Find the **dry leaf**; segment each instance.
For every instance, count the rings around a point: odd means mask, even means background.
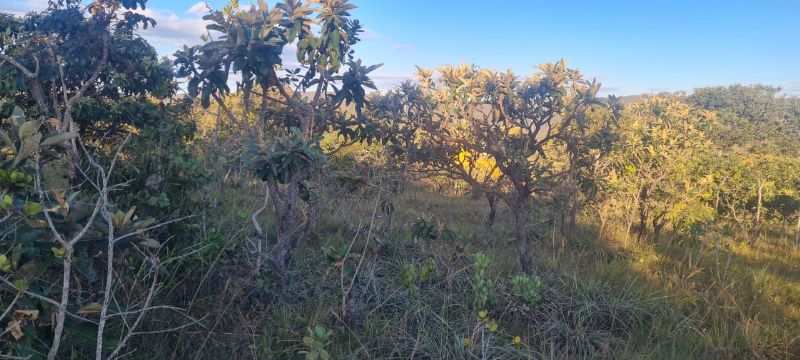
[[[90,303],[77,311],[78,315],[79,314],[100,313],[102,309],[102,305],[98,303]]]
[[[38,310],[16,310],[14,313],[13,319],[9,321],[6,330],[10,332],[13,337],[18,341],[24,336],[20,324],[26,319],[35,320],[38,318],[39,312]]]

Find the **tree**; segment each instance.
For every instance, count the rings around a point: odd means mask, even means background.
[[[185,48],[175,54],[178,76],[188,78],[187,88],[190,98],[199,98],[201,105],[207,108],[214,102],[221,108],[231,123],[241,122],[225,104],[224,97],[232,92],[229,86],[233,73],[242,76],[235,83],[241,97],[246,116],[255,116],[259,148],[253,162],[255,174],[266,183],[268,201],[271,205],[277,239],[273,254],[274,268],[281,289],[286,285],[290,260],[297,244],[307,236],[318,214],[318,210],[314,205],[313,184],[325,157],[319,145],[320,135],[329,130],[338,130],[349,142],[364,139],[366,126],[361,114],[365,101],[365,87],[376,88],[366,75],[380,65],[365,67],[355,60],[353,46],[359,41],[360,23],[351,17],[349,11],[356,7],[345,0],[303,1],[289,0],[277,4],[271,9],[262,1],[248,9],[240,8],[237,2],[203,17],[212,23],[207,26],[210,36],[205,44]],[[281,54],[289,44],[296,44],[297,68],[284,68]],[[264,256],[266,235],[253,214],[254,225],[262,240],[259,244],[260,254],[255,269],[259,269]],[[352,111],[346,111],[342,105],[352,105]],[[264,140],[267,135],[274,140],[269,144]]]
[[[617,169],[615,175],[634,196],[639,216],[639,238],[644,239],[652,229],[654,239],[658,240],[662,229],[671,220],[683,220],[692,223],[707,220],[711,212],[705,201],[709,196],[712,179],[702,160],[704,152],[708,151],[710,144],[705,138],[704,131],[714,119],[713,112],[695,109],[673,96],[657,96],[626,106],[620,121],[621,140],[615,150]]]
[[[745,152],[756,153],[779,153],[787,155],[800,156],[795,140],[800,136],[800,107],[796,100],[779,96],[781,88],[761,85],[744,86],[739,84],[726,87],[698,88],[686,100],[696,108],[717,112],[718,121],[708,130],[709,137],[714,143],[726,149],[741,149]]]
[[[144,315],[153,310],[152,301],[157,291],[160,243],[144,235],[171,222],[156,224],[154,219],[137,216],[134,208],[123,211],[114,205],[112,194],[119,185],[110,182],[126,139],[106,165],[100,165],[74,133],[60,133],[46,130],[44,117],[29,119],[17,106],[9,119],[4,119],[10,131],[0,133],[0,150],[2,166],[0,170],[0,233],[16,240],[3,242],[0,250],[4,255],[0,256],[0,271],[9,275],[0,278],[5,294],[15,295],[10,302],[6,297],[3,302],[10,305],[3,313],[7,314],[18,303],[36,309],[25,313],[34,318],[42,311],[43,317],[51,319],[50,327],[43,329],[22,324],[24,318],[12,321],[10,328],[15,329],[17,341],[24,336],[22,329],[45,341],[27,341],[15,345],[17,354],[27,357],[46,353],[49,360],[61,356],[62,341],[80,342],[77,338],[88,333],[97,359],[117,357],[141,324]],[[81,169],[80,174],[94,191],[52,190],[43,179],[42,165],[62,158],[58,145],[77,138],[80,148],[92,168]],[[121,283],[133,278],[135,283],[141,280],[133,274],[150,278],[151,284],[145,291],[128,293]],[[85,314],[96,314],[97,321],[85,318]],[[111,336],[120,340],[112,346],[108,340]],[[134,312],[115,310],[137,307]],[[124,330],[119,326],[121,321],[126,323]],[[125,251],[135,246],[138,251]]]
[[[86,135],[83,130],[102,128],[105,136],[109,125],[98,120],[95,111],[121,110],[135,106],[135,102],[124,100],[135,97],[139,101],[148,96],[163,99],[172,95],[175,89],[171,64],[157,58],[155,50],[133,31],[140,27],[147,28],[155,25],[155,21],[135,11],[145,7],[146,0],[98,0],[86,6],[79,1],[50,2],[46,11],[30,13],[22,18],[6,14],[0,15],[0,95],[10,100],[35,119],[41,116],[58,120],[58,132],[69,131]],[[76,180],[80,157],[75,140],[71,142],[73,167],[70,178]]]
[[[372,101],[373,108],[369,115],[377,120],[390,138],[394,150],[420,166],[427,173],[464,181],[479,191],[497,196],[510,207],[515,219],[516,248],[523,271],[533,273],[533,259],[529,250],[526,226],[526,217],[533,200],[539,198],[568,173],[569,168],[563,160],[568,146],[579,133],[573,130],[583,128],[587,112],[601,104],[595,96],[600,84],[584,80],[577,70],[568,69],[564,60],[539,66],[540,71],[521,80],[511,72],[499,72],[467,65],[442,67],[438,71],[439,77],[434,77],[432,71],[419,70],[417,83],[407,83]],[[489,184],[485,181],[495,170],[488,171],[481,163],[492,163],[501,176]]]

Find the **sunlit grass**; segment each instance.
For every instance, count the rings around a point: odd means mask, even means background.
[[[362,188],[325,198],[326,211],[308,242],[301,247],[295,259],[290,300],[257,307],[258,317],[243,308],[239,321],[256,337],[243,338],[214,351],[232,351],[235,346],[248,347],[260,357],[293,356],[302,346],[300,341],[309,324],[325,324],[335,331],[330,353],[337,358],[467,358],[481,354],[478,348],[466,348],[458,342],[477,322],[471,304],[470,253],[481,250],[491,257],[490,275],[496,280],[492,316],[501,323],[502,332],[493,337],[487,351],[495,358],[573,358],[596,357],[619,358],[790,358],[800,351],[798,336],[800,332],[800,274],[796,271],[800,258],[795,247],[769,239],[753,247],[721,236],[713,231],[698,240],[681,242],[666,238],[659,244],[626,242],[622,233],[611,231],[597,241],[594,226],[587,218],[574,238],[566,239],[540,228],[543,239],[532,244],[538,272],[545,282],[541,309],[525,310],[505,293],[502,281],[520,270],[510,239],[513,225],[502,207],[496,224],[491,229],[484,224],[486,204],[484,199],[450,195],[424,184],[412,184],[392,198],[395,210],[391,225],[380,211],[373,222],[375,236],[360,275],[357,300],[352,305],[354,318],[348,322],[341,318],[341,264],[328,262],[323,249],[349,244],[358,231],[368,226],[377,200],[371,189]],[[244,216],[260,205],[262,190],[249,181],[230,178],[225,186],[212,185],[207,196],[217,203],[209,218],[221,232],[240,236],[251,220]],[[411,296],[399,281],[404,264],[418,264],[433,258],[442,272],[438,281],[420,286],[419,296]],[[421,217],[433,218],[458,235],[457,241],[411,242],[411,223]],[[352,250],[359,257],[364,247],[360,238]],[[525,339],[520,348],[511,343],[512,335]],[[263,214],[262,221],[269,225],[269,215]]]

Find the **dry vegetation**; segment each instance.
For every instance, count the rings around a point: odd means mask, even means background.
[[[368,76],[379,66],[365,66],[354,56],[362,26],[348,14],[353,7],[347,0],[286,1],[274,6],[239,7],[236,2],[205,17],[214,33],[203,44],[178,50],[172,62],[163,59],[133,30],[154,25],[135,11],[145,0],[100,0],[89,5],[52,3],[46,11],[20,16],[0,14],[0,302],[0,358],[19,359],[556,359],[797,359],[800,355],[800,102],[764,85],[696,89],[693,93],[645,95],[624,101],[598,98],[599,85],[562,61],[540,65],[532,74],[521,75],[466,65],[419,71],[417,79],[380,94]],[[280,55],[289,44],[297,48],[298,69],[284,69]]]

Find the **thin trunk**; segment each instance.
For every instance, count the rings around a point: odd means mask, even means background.
[[[800,211],[798,211],[797,217],[797,221],[795,230],[796,230],[795,240],[796,244],[800,244]]]
[[[653,219],[653,238],[654,242],[658,242],[660,238],[661,232],[661,231],[666,224],[666,220],[661,220],[663,219],[663,215],[657,217]]]
[[[274,268],[277,278],[277,284],[279,289],[283,291],[288,283],[288,273],[293,253],[298,244],[307,233],[311,225],[307,222],[304,223],[302,213],[300,209],[301,201],[299,198],[299,181],[293,181],[286,185],[283,191],[279,189],[277,184],[268,184],[273,210],[274,221],[276,226],[276,242],[274,250]],[[311,214],[308,221],[311,221]]]
[[[518,253],[519,259],[523,272],[527,274],[533,274],[533,262],[527,241],[527,236],[525,227],[526,223],[526,218],[525,213],[527,202],[525,199],[515,199],[515,204],[510,204],[514,213],[516,237],[515,244]]]
[[[63,259],[64,265],[62,281],[62,291],[60,305],[56,314],[53,341],[47,356],[48,360],[53,360],[57,357],[62,337],[66,315],[66,311],[69,301],[69,296],[71,277],[71,269],[73,257],[73,249],[71,245],[69,245],[64,248],[65,252]]]
[[[761,227],[761,213],[763,197],[763,192],[764,182],[759,178],[757,188],[757,205],[756,212],[755,225],[749,241],[750,245],[754,245],[758,237]]]
[[[115,235],[114,234],[114,225],[108,209],[107,193],[103,192],[102,195],[105,203],[103,212],[108,224],[108,239],[106,259],[106,275],[103,301],[100,314],[100,320],[98,326],[95,351],[95,356],[96,360],[103,360],[103,344],[105,327],[108,319],[108,309],[112,296],[114,276],[113,277],[114,244]],[[107,184],[103,185],[107,188]]]
[[[640,203],[639,208],[639,217],[638,240],[645,240],[647,236],[648,230],[647,218],[648,218],[647,212],[646,208],[644,204]]]
[[[627,248],[631,233],[632,226],[634,221],[633,209],[632,209],[635,199],[632,198],[625,202],[626,216],[626,229],[624,241],[624,245],[627,250]]]
[[[761,222],[761,212],[763,196],[763,185],[764,184],[759,181],[758,188],[757,203],[756,220],[755,218],[756,223],[756,227],[759,227]]]
[[[488,204],[489,210],[486,223],[491,228],[494,224],[496,216],[496,195],[494,194],[486,193],[486,197]]]
[[[648,196],[648,190],[643,186],[639,192],[637,202],[638,200],[639,219],[638,240],[642,241],[646,239],[648,232],[648,224],[649,212],[646,204]]]
[[[598,241],[603,239],[603,234],[606,226],[607,218],[608,214],[607,213],[608,210],[606,204],[602,204],[598,209],[598,218],[600,222],[600,224],[596,240],[598,240]]]
[[[580,195],[579,190],[577,186],[577,181],[573,179],[571,182],[571,192],[569,198],[569,204],[566,216],[562,224],[562,235],[571,236],[574,232],[577,222],[577,215],[580,204]]]

